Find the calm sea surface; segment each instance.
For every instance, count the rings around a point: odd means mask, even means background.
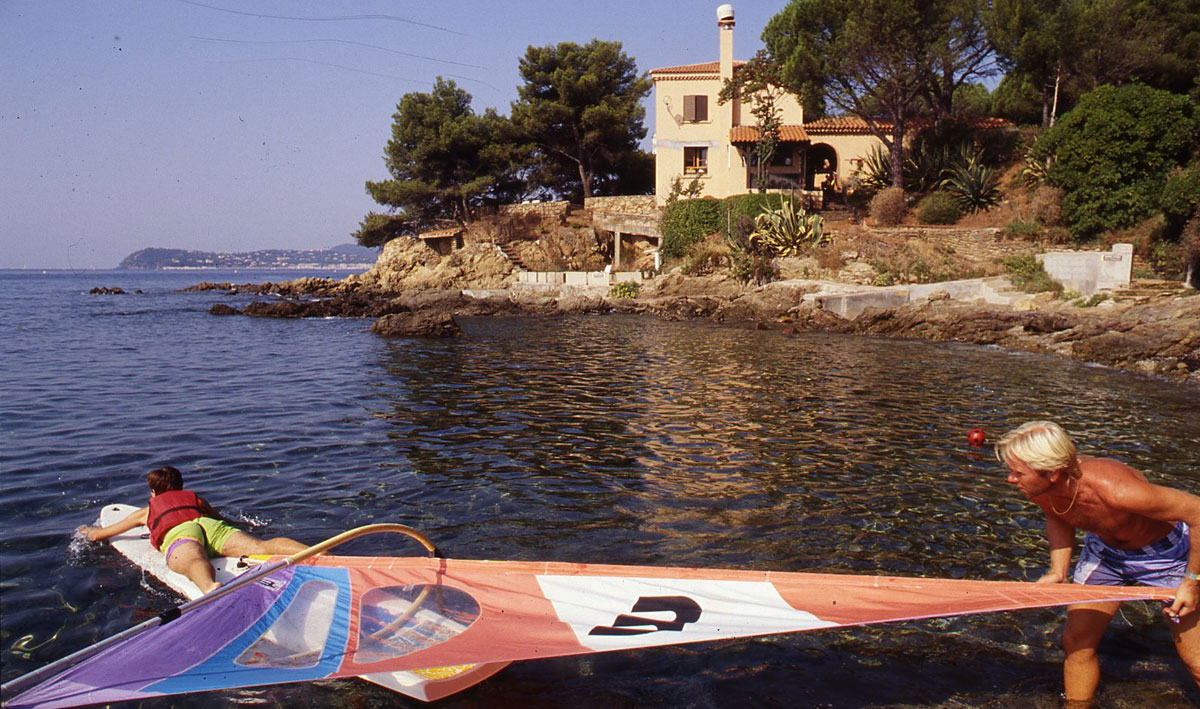
[[[1007,580],[1034,580],[1047,565],[1041,513],[1007,484],[989,449],[969,449],[964,434],[980,426],[993,438],[1027,419],[1056,418],[1075,434],[1082,450],[1120,457],[1163,484],[1200,492],[1200,389],[1058,360],[976,347],[810,334],[787,339],[779,333],[623,316],[467,319],[462,339],[383,341],[361,320],[267,320],[207,315],[214,302],[242,305],[251,298],[175,291],[202,280],[244,282],[293,279],[294,272],[0,272],[0,656],[6,681],[146,618],[176,600],[106,547],[72,538],[107,502],[144,503],[144,472],[167,463],[182,469],[192,487],[256,533],[317,541],[354,526],[387,521],[417,526],[452,557],[841,572]],[[1058,704],[1061,655],[1056,645],[1064,612],[1056,609],[937,620],[516,664],[441,707],[801,706],[1052,707]],[[1185,707],[1200,700],[1174,654],[1165,625],[1148,604],[1128,604],[1102,645],[1106,706]],[[144,706],[298,705],[363,707],[409,704],[362,680],[348,680],[163,699]],[[394,538],[356,543],[346,554],[417,554]],[[94,286],[122,287],[128,296],[87,295]]]

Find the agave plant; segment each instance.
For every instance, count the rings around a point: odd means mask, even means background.
[[[964,209],[973,212],[984,211],[998,205],[1001,194],[995,172],[983,164],[978,153],[971,151],[967,146],[963,146],[959,158],[948,168],[946,177],[940,182],[939,187],[949,193]]]
[[[905,167],[905,191],[916,193],[927,193],[936,190],[941,181],[947,176],[947,171],[955,163],[952,147],[944,145],[934,146],[923,141],[906,154]]]
[[[857,178],[861,187],[872,194],[892,185],[892,179],[889,153],[880,146],[875,144],[851,177]]]
[[[824,242],[827,238],[824,232],[824,219],[818,214],[807,214],[803,208],[796,209],[793,200],[784,200],[781,195],[779,209],[766,209],[756,217],[754,231],[749,238],[753,244],[779,256],[792,256],[801,252],[805,247],[818,245]]]
[[[1020,170],[1020,175],[1027,186],[1034,187],[1038,186],[1046,182],[1047,176],[1051,163],[1050,159],[1040,159],[1034,155],[1032,148],[1025,155],[1024,167]]]

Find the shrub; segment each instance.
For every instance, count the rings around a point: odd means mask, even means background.
[[[1184,225],[1200,205],[1200,161],[1195,161],[1185,169],[1176,171],[1169,176],[1160,195],[1160,207],[1169,227],[1168,238],[1174,238],[1181,233]]]
[[[714,199],[694,199],[677,201],[667,206],[660,224],[662,238],[661,253],[668,258],[682,258],[691,246],[702,241],[706,236],[720,231],[719,201]]]
[[[874,223],[885,226],[892,226],[897,225],[902,221],[908,210],[905,193],[901,188],[889,187],[879,192],[870,202],[870,215]]]
[[[1200,289],[1200,208],[1198,208],[1189,221],[1185,224],[1180,243],[1181,260],[1184,264],[1184,281],[1193,288]]]
[[[1034,220],[1013,219],[1003,228],[1003,235],[1008,238],[1031,239],[1037,236],[1041,227],[1038,222]]]
[[[917,208],[917,216],[920,222],[926,224],[945,225],[954,224],[962,215],[962,210],[956,201],[948,193],[941,191],[935,191],[923,198]]]
[[[1157,209],[1168,174],[1188,158],[1200,123],[1194,104],[1185,96],[1134,84],[1119,87],[1103,86],[1087,94],[1034,144],[1032,159],[1051,162],[1046,175],[1047,182],[1066,191],[1062,206],[1064,220],[1077,240],[1091,239],[1103,231],[1134,225]]]
[[[1047,185],[1040,185],[1035,192],[1032,204],[1033,216],[1042,224],[1048,226],[1059,226],[1062,222],[1062,202],[1065,194],[1062,189]]]
[[[680,270],[684,275],[695,276],[707,275],[731,265],[731,249],[714,238],[709,237],[690,247],[684,258]]]
[[[741,283],[753,283],[760,286],[775,279],[777,275],[777,270],[771,257],[767,254],[748,252],[733,252],[730,256],[731,263],[730,267],[732,276]]]
[[[1004,264],[1014,286],[1028,293],[1036,293],[1050,291],[1061,293],[1063,289],[1061,285],[1049,277],[1044,268],[1043,264],[1030,253],[1010,256],[1004,259]]]
[[[640,284],[635,281],[622,281],[612,285],[610,289],[610,296],[615,298],[632,299],[636,298],[640,291]]]

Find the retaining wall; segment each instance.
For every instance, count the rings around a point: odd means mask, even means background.
[[[500,213],[515,216],[534,214],[547,218],[563,221],[567,215],[570,203],[566,201],[555,201],[553,202],[533,202],[500,206]]]
[[[564,286],[609,288],[613,284],[626,281],[643,282],[643,274],[639,271],[559,271],[549,272],[527,271],[518,271],[516,285],[544,289],[552,289]]]
[[[1090,296],[1102,290],[1112,290],[1128,287],[1130,283],[1133,258],[1133,245],[1128,243],[1113,244],[1110,252],[1086,252],[1072,251],[1040,253],[1035,257],[1041,261],[1048,275],[1069,291],[1074,291],[1083,296]]]
[[[626,214],[637,214],[658,215],[658,209],[653,195],[620,195],[616,196],[593,197],[585,199],[585,207],[596,212],[604,212]]]
[[[898,307],[912,301],[924,299],[942,290],[952,299],[965,301],[980,300],[995,304],[1010,304],[1015,296],[1009,292],[1011,285],[1006,276],[980,279],[968,279],[934,283],[874,288],[850,293],[811,293],[804,296],[805,301],[813,302],[818,308],[825,309],[847,319],[855,319],[868,307],[891,308]]]

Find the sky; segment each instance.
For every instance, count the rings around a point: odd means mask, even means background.
[[[621,42],[640,70],[718,60],[717,0],[492,1],[343,0],[0,0],[0,268],[107,269],[140,248],[161,247],[233,252],[274,248],[317,249],[348,243],[366,212],[383,210],[366,195],[364,182],[388,178],[382,157],[399,99],[408,92],[429,92],[437,75],[452,79],[472,95],[475,112],[491,107],[507,115],[521,81],[517,63],[528,47],[596,39]],[[747,60],[761,45],[761,31],[785,0],[735,2],[734,58]],[[647,99],[646,128],[654,126],[651,99]]]

